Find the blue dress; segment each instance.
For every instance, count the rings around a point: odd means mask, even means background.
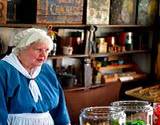
[[[66,125],[71,122],[67,111],[65,99],[63,91],[57,79],[56,75],[54,71],[48,64],[44,63],[42,66],[41,71],[37,77],[36,76],[35,80],[39,87],[42,96],[42,100],[39,100],[36,104],[32,96],[28,87],[29,81],[29,79],[27,78],[17,70],[11,65],[5,61],[1,60],[0,63],[0,125],[7,125],[7,118],[9,113],[39,113],[49,111],[54,121],[55,125]]]

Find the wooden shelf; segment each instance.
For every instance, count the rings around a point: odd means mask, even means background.
[[[92,84],[91,86],[83,87],[85,86],[78,87],[80,86],[71,88],[64,89],[64,91],[75,91],[88,90],[97,88],[105,86],[107,84],[98,84],[96,85]],[[116,82],[117,82],[117,81],[116,80]]]
[[[77,25],[67,24],[68,25],[64,24],[0,24],[0,27],[4,27],[19,28],[23,28],[38,27],[49,27],[47,26],[51,25],[56,28],[56,27],[59,28],[70,28],[68,27],[73,28],[84,28],[90,25],[83,25],[79,24],[81,25]]]
[[[120,65],[110,65],[105,67],[101,67],[98,69],[100,72],[107,71],[115,70],[127,68],[130,68],[136,65],[132,64],[122,64]]]
[[[18,28],[22,28],[37,27],[47,27],[48,25],[52,25],[53,27],[62,28],[70,28],[68,27],[73,28],[80,28],[91,27],[89,26],[93,25],[100,28],[142,28],[153,29],[151,28],[155,26],[151,26],[135,25],[105,25],[101,24],[103,25],[97,24],[51,24],[53,23],[49,24],[48,23],[38,24],[34,23],[30,24],[16,23],[9,23],[7,24],[0,24],[0,27],[9,27]]]
[[[122,80],[124,78],[119,78],[121,82],[126,83],[124,82],[136,81],[141,79],[145,79],[147,76],[147,74],[141,73],[137,73],[136,75],[132,76],[133,78],[134,79]]]
[[[72,55],[54,55],[56,56],[52,55],[49,55],[49,59],[56,59],[69,58],[81,58],[90,57],[88,55],[82,54],[76,54]]]
[[[133,54],[140,53],[148,53],[152,51],[150,50],[134,50],[130,51],[120,52],[111,53],[97,54],[80,54],[66,55],[49,55],[49,59],[60,59],[65,57],[74,58],[88,58],[101,57],[105,57],[117,55]]]
[[[104,83],[113,82],[119,80],[123,83],[125,83],[133,81],[141,80],[146,78],[147,76],[147,74],[143,73],[136,73],[135,71],[135,73],[124,76],[119,76],[118,74],[111,77],[107,77],[106,79],[104,75],[104,82]]]
[[[148,53],[152,51],[150,50],[136,50],[132,51],[128,51],[124,52],[112,53],[98,54],[89,54],[91,55],[85,54],[80,54],[66,55],[49,55],[49,57],[47,58],[52,59],[61,59],[66,57],[71,58],[86,58],[101,57],[105,57],[117,55],[131,54],[142,53]]]
[[[148,53],[152,51],[150,50],[130,50],[132,51],[118,52],[109,53],[99,54],[91,54],[90,57],[105,57],[109,56],[118,55],[131,54],[144,53]]]

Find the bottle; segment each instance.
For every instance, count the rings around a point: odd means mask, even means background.
[[[128,50],[129,52],[129,50],[133,50],[133,40],[132,36],[133,38],[132,34],[133,36],[132,32],[128,32],[126,38],[126,40],[125,45],[126,43],[125,47],[127,51]]]
[[[107,53],[107,41],[106,43],[104,38],[99,38],[98,52],[99,53]]]
[[[91,65],[91,60],[88,58],[84,60],[84,83],[86,87],[87,85],[87,87],[92,85],[92,79],[93,71]]]

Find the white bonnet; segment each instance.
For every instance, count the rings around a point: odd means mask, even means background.
[[[48,43],[50,52],[53,48],[53,42],[51,38],[49,38],[51,37],[47,35],[47,32],[41,29],[34,28],[30,28],[25,30],[24,30],[15,35],[14,40],[13,38],[13,43],[15,47],[13,50],[13,52],[17,52],[20,48],[23,48],[31,44],[32,43],[39,41]]]

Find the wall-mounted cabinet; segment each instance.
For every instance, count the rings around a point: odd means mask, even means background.
[[[152,76],[152,71],[153,63],[151,57],[153,56],[152,51],[154,42],[154,38],[155,28],[153,27],[148,27],[137,25],[78,25],[74,26],[70,25],[63,27],[63,25],[56,26],[56,25],[52,27],[57,29],[58,36],[60,40],[58,42],[64,42],[64,44],[57,43],[60,49],[55,55],[49,55],[49,60],[52,60],[56,70],[60,75],[60,77],[66,79],[62,81],[71,80],[73,84],[66,82],[68,83],[63,83],[65,88],[89,87],[94,86],[100,85],[105,83],[115,81],[119,79],[123,82],[143,79]],[[73,53],[64,53],[64,46],[68,45],[68,47],[72,47]],[[100,45],[100,40],[102,39],[104,44]],[[75,48],[81,51],[74,51]],[[79,47],[78,43],[82,43]],[[96,29],[91,29],[94,27]],[[131,36],[128,35],[131,34]]]
[[[72,85],[68,84],[66,88],[79,87],[89,87],[93,85],[99,85],[105,82],[109,82],[113,80],[121,79],[126,80],[132,80],[135,78],[141,78],[141,76],[148,76],[154,77],[154,63],[155,59],[150,59],[154,55],[152,51],[156,46],[155,42],[157,39],[157,30],[156,23],[157,25],[158,0],[144,0],[140,1],[136,0],[106,0],[104,4],[100,2],[96,2],[93,0],[87,0],[63,1],[59,0],[55,1],[49,1],[39,0],[35,1],[29,0],[27,1],[17,0],[6,1],[5,3],[0,1],[4,7],[7,5],[7,10],[3,8],[3,18],[5,15],[5,22],[1,22],[0,27],[4,28],[2,31],[2,36],[10,32],[10,29],[19,29],[14,31],[15,33],[24,28],[33,27],[37,27],[54,32],[54,50],[49,56],[50,63],[55,69],[60,79],[66,79],[72,82]],[[24,6],[32,8],[28,10]],[[5,28],[9,30],[5,33]],[[13,34],[7,36],[14,36],[14,32]],[[150,20],[147,23],[145,20]],[[143,16],[145,21],[141,18]],[[141,6],[143,4],[146,6]],[[132,5],[132,8],[129,6]],[[29,24],[22,24],[27,23]]]
[[[114,81],[119,79],[123,82],[128,81],[136,79],[143,79],[148,75],[154,77],[150,74],[154,73],[152,71],[153,63],[151,59],[153,55],[152,54],[153,46],[155,38],[154,39],[155,31],[155,27],[151,26],[150,27],[138,25],[49,25],[52,26],[52,31],[56,32],[56,41],[52,41],[56,43],[56,52],[49,55],[49,59],[50,63],[55,69],[58,75],[62,82],[62,86],[65,88],[86,87],[95,86]],[[12,31],[15,27],[18,31],[30,27],[36,27],[43,28],[46,30],[48,30],[48,25],[44,25],[24,24],[1,24],[2,32],[5,28],[8,29],[12,28]],[[62,81],[70,81],[66,83]]]

